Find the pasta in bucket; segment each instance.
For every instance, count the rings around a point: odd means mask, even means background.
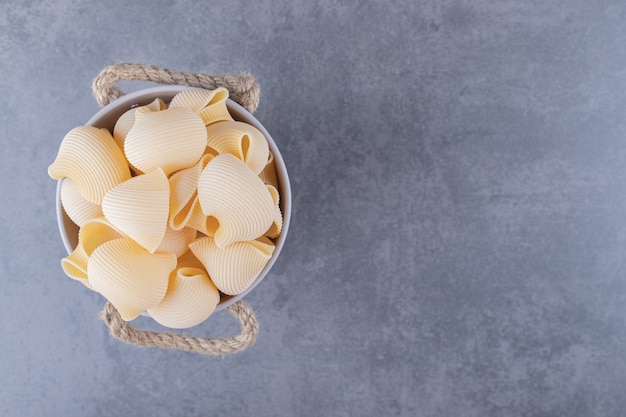
[[[278,147],[262,124],[251,114],[258,104],[259,86],[251,76],[189,74],[141,64],[118,64],[104,69],[93,82],[93,92],[102,108],[83,126],[74,128],[63,138],[57,156],[49,168],[50,177],[57,179],[57,217],[61,236],[68,255],[62,261],[63,270],[69,276],[104,296],[108,300],[101,316],[113,336],[127,343],[219,355],[238,352],[252,345],[256,338],[258,326],[254,313],[242,298],[264,279],[282,250],[290,222],[291,192],[287,171]],[[139,315],[147,315],[166,327],[185,330],[203,322],[215,312],[226,308],[241,324],[241,335],[217,339],[196,337],[176,332],[152,332],[133,328],[129,322]],[[169,84],[145,89],[126,95],[114,86],[118,80],[141,80]]]

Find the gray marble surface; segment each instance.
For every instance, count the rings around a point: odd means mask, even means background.
[[[0,1],[0,169],[2,254],[0,260],[0,416],[55,416],[624,416],[626,411],[626,6],[622,0],[525,1],[395,0],[389,2],[276,0],[215,2],[193,1]],[[215,73],[250,71],[262,84],[263,96],[257,115],[280,146],[292,179],[294,212],[287,245],[269,276],[246,299],[257,313],[261,330],[256,346],[238,355],[220,358],[127,346],[111,338],[97,316],[105,300],[64,276],[59,264],[64,253],[54,215],[55,182],[46,175],[62,137],[70,128],[85,123],[98,108],[90,92],[91,79],[106,65],[127,61],[155,64],[184,71]],[[196,335],[223,336],[237,333],[237,325],[227,313],[219,313],[193,331]],[[135,324],[154,329],[145,318]],[[144,87],[122,83],[127,90]]]

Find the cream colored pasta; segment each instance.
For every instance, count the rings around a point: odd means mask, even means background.
[[[102,210],[100,205],[92,203],[87,200],[81,195],[75,182],[69,178],[65,178],[61,184],[61,191],[60,196],[62,205],[67,215],[73,222],[79,226],[83,225],[90,220],[94,218],[103,216]]]
[[[171,193],[170,194],[169,226],[175,230],[179,230],[187,225],[194,204],[197,199],[197,186],[200,175],[202,171],[207,164],[214,156],[210,154],[205,154],[198,163],[189,168],[181,170],[172,175],[169,180]]]
[[[212,314],[220,300],[219,292],[204,270],[195,268],[184,267],[178,269],[170,275],[168,290],[162,301],[156,306],[148,310],[151,317],[164,326],[180,329],[187,328],[200,324]]]
[[[226,103],[229,94],[227,89],[221,87],[214,90],[201,90],[195,89],[185,90],[177,94],[170,103],[170,107],[185,107],[190,109],[198,114],[206,125],[218,122],[233,120],[227,108]]]
[[[205,235],[210,236],[214,236],[216,231],[219,226],[218,220],[213,216],[208,216],[203,214],[201,206],[196,195],[188,220],[187,226]]]
[[[55,179],[67,177],[74,181],[81,195],[90,202],[96,204],[101,204],[103,196],[109,189],[130,178],[130,171],[123,154],[116,144],[108,130],[87,126],[82,126],[71,130],[64,138],[60,146],[59,152],[54,162],[48,169],[49,175]]]
[[[282,215],[279,204],[280,202],[280,198],[278,190],[272,185],[266,184],[267,188],[271,195],[273,199],[275,206],[274,216],[272,224],[268,230],[264,235],[270,238],[276,238],[279,236],[282,229],[283,220]]]
[[[113,136],[120,149],[124,150],[124,142],[128,133],[134,124],[135,118],[135,113],[138,107],[132,108],[124,113],[117,121],[114,127]],[[167,109],[167,104],[162,99],[158,98],[144,107],[153,112]]]
[[[82,283],[89,288],[91,287],[88,281],[87,269],[88,257],[81,245],[78,245],[70,255],[62,259],[61,264],[63,270],[67,276]]]
[[[117,309],[124,320],[131,320],[137,317],[142,311],[155,307],[164,297],[167,291],[170,273],[176,268],[176,256],[170,253],[160,254],[151,254],[133,240],[121,238],[106,242],[96,248],[90,257],[88,263],[89,282],[95,290],[107,298]]]
[[[270,150],[268,160],[265,166],[261,172],[260,172],[259,176],[264,183],[271,185],[277,189],[278,189],[278,182],[276,173],[276,169],[274,161],[274,155]]]
[[[149,173],[134,177],[111,189],[104,197],[102,205],[104,215],[117,228],[133,239],[147,250],[152,253],[158,248],[165,235],[169,211],[170,189],[168,179],[163,171],[159,168]]]
[[[206,128],[201,119],[190,109],[183,107],[176,107],[152,113],[148,108],[138,108],[135,113],[135,123],[128,133],[124,143],[124,151],[129,163],[138,170],[145,173],[160,167],[168,175],[178,170],[190,167],[196,163],[203,154],[206,146]]]
[[[231,154],[225,153],[217,156],[211,160],[201,174],[198,184],[198,197],[204,215],[216,217],[219,225],[214,235],[217,246],[222,248],[234,242],[240,241],[253,240],[264,234],[273,223],[275,215],[275,205],[271,195],[266,186],[248,166]]]
[[[160,253],[167,252],[173,253],[178,257],[185,253],[188,249],[188,244],[195,240],[196,236],[196,230],[187,227],[179,230],[174,230],[168,227],[167,228],[164,237],[156,251]]]
[[[190,268],[201,269],[206,273],[204,266],[193,253],[191,250],[189,250],[179,257],[177,263],[177,268]]]
[[[265,237],[252,241],[236,242],[224,248],[219,248],[211,237],[205,237],[196,240],[189,246],[194,255],[202,262],[215,286],[223,293],[229,295],[237,295],[246,290],[256,279],[271,257],[275,247],[272,241]]]
[[[207,146],[211,147],[219,153],[230,153],[246,163],[255,174],[259,174],[266,165],[269,157],[269,149],[267,141],[263,134],[253,126],[249,124],[236,121],[213,124],[207,127]]]
[[[128,237],[121,231],[114,226],[104,217],[100,217],[91,220],[82,226],[79,231],[78,238],[78,247],[81,247],[87,257],[91,255],[96,248],[103,243],[115,239]]]

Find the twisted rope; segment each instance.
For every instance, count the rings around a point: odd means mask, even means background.
[[[174,349],[209,355],[224,355],[243,351],[254,344],[258,333],[258,324],[254,313],[246,302],[241,300],[226,308],[241,324],[241,333],[236,336],[224,338],[200,338],[177,333],[157,332],[136,329],[123,320],[119,313],[111,303],[107,303],[99,315],[108,328],[112,336],[126,343],[146,347],[156,347],[164,349]]]
[[[99,105],[103,106],[126,94],[115,86],[116,82],[124,80],[149,81],[162,84],[183,85],[208,89],[214,89],[220,87],[224,87],[229,90],[230,98],[242,105],[249,112],[253,113],[258,106],[260,98],[260,84],[249,74],[243,74],[239,76],[231,74],[219,75],[211,75],[200,73],[188,73],[162,68],[158,66],[132,63],[122,63],[105,67],[94,80],[92,84],[93,93]]]
[[[123,63],[105,67],[94,80],[92,86],[93,93],[101,107],[124,95],[120,89],[115,87],[115,83],[122,80],[150,81],[163,84],[186,85],[208,89],[223,87],[228,88],[230,98],[239,103],[250,112],[254,112],[259,104],[260,85],[249,73],[238,76],[230,74],[222,75],[210,75],[199,73],[194,74],[175,71],[151,65]],[[224,338],[200,338],[177,333],[157,332],[136,329],[122,319],[119,313],[112,304],[108,302],[99,315],[108,328],[112,336],[124,342],[138,346],[183,350],[208,355],[224,355],[243,351],[255,343],[258,332],[258,324],[254,313],[246,302],[241,300],[225,309],[239,321],[242,332],[236,336]]]

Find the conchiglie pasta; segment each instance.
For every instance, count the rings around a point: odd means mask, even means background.
[[[214,235],[216,244],[222,248],[234,242],[240,241],[253,240],[263,235],[271,226],[275,216],[275,205],[271,195],[266,186],[250,168],[231,154],[220,154],[211,160],[201,174],[198,185],[198,198],[204,215],[215,217],[219,225]]]
[[[127,134],[124,144],[124,151],[129,163],[138,170],[145,173],[160,167],[168,175],[178,170],[190,167],[196,163],[203,154],[206,146],[206,128],[200,117],[191,110],[184,107],[176,107],[156,112],[152,112],[145,108],[138,108],[135,113],[135,121],[133,126]]]
[[[258,175],[266,165],[269,157],[269,147],[263,133],[250,124],[236,121],[213,124],[207,127],[207,145],[220,153],[230,153],[246,163],[254,173]]]
[[[189,246],[194,255],[202,262],[215,286],[223,293],[229,295],[236,295],[245,291],[256,279],[271,257],[275,247],[272,241],[267,238],[263,237],[253,241],[237,242],[223,248],[218,247],[213,238],[205,237],[196,240]]]
[[[60,146],[59,152],[54,162],[48,169],[49,175],[55,179],[66,177],[74,181],[81,195],[90,202],[96,204],[101,204],[104,195],[109,189],[130,178],[131,174],[123,153],[119,149],[109,131],[89,126],[83,126],[72,129],[64,138]]]
[[[113,225],[133,239],[151,253],[159,247],[166,231],[169,209],[170,191],[168,179],[162,169],[156,169],[150,173],[136,176],[113,188],[105,195],[102,206],[104,214]]]
[[[82,283],[89,288],[92,288],[88,282],[87,266],[88,262],[88,256],[85,252],[82,246],[78,245],[70,255],[62,259],[61,264],[63,270],[67,276]]]
[[[279,204],[280,200],[279,192],[274,186],[267,184],[266,186],[272,197],[275,205],[275,209],[274,214],[273,223],[264,235],[270,238],[276,238],[280,235],[282,228],[283,220],[282,215]]]
[[[61,184],[61,191],[60,196],[62,205],[66,213],[71,220],[80,227],[90,220],[103,215],[102,210],[100,205],[92,203],[84,198],[79,191],[75,182],[69,178],[65,178]]]
[[[114,127],[113,136],[120,149],[124,150],[124,142],[128,133],[133,126],[135,121],[135,113],[138,108],[145,108],[153,112],[163,110],[167,108],[167,104],[162,99],[158,98],[148,105],[139,107],[132,108],[125,112],[117,121]]]
[[[198,114],[206,125],[224,121],[231,121],[233,120],[226,106],[226,101],[229,95],[227,89],[221,87],[214,90],[207,90],[191,89],[182,91],[175,96],[170,103],[170,107],[185,107],[190,109]]]
[[[123,238],[109,241],[102,244],[93,252],[88,262],[89,282],[94,289],[108,299],[120,313],[123,319],[127,321],[136,318],[141,312],[154,307],[163,299],[167,291],[170,273],[176,268],[176,257],[173,253],[157,254],[151,254],[131,239]]]
[[[277,189],[278,189],[278,182],[276,173],[276,169],[274,160],[274,156],[272,152],[269,152],[268,160],[264,168],[259,174],[259,176],[264,183],[271,185]]]
[[[170,276],[168,290],[162,301],[156,306],[148,310],[151,317],[164,326],[180,329],[187,328],[200,324],[212,314],[220,300],[219,292],[203,269],[185,267],[176,269]]]
[[[205,154],[198,163],[189,168],[178,171],[169,178],[170,190],[170,195],[169,226],[175,230],[179,230],[187,225],[194,204],[197,199],[197,186],[200,175],[202,171],[207,164],[214,156],[210,154]]]

